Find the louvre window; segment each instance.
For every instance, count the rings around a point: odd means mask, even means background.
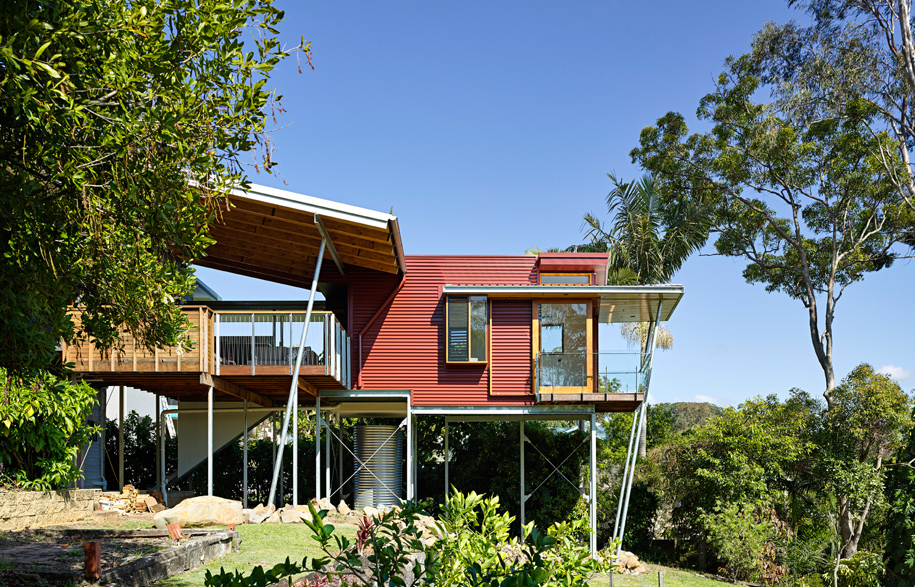
[[[446,327],[447,339],[446,343],[447,361],[460,363],[479,362],[486,362],[488,311],[487,297],[483,296],[448,296],[446,300]]]

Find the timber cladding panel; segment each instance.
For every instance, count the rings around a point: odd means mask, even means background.
[[[495,359],[494,391],[519,395],[494,396],[489,393],[491,364],[448,365],[445,361],[445,344],[444,285],[530,285],[536,283],[536,256],[437,256],[407,255],[407,280],[388,308],[382,311],[373,325],[365,332],[362,342],[362,376],[364,389],[410,389],[413,405],[505,405],[529,403],[534,398],[520,394],[531,391],[530,302],[496,301],[492,310],[494,339],[490,358]],[[350,280],[353,305],[354,356],[358,355],[358,334],[396,288],[398,281],[360,280],[354,275]]]
[[[533,393],[532,368],[532,303],[526,300],[505,300],[493,299],[491,303],[491,391],[493,395],[528,395]]]

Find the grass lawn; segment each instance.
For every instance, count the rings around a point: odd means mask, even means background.
[[[229,571],[237,570],[245,575],[258,565],[268,569],[290,557],[291,562],[301,563],[302,558],[307,555],[310,559],[322,555],[317,543],[311,537],[311,532],[305,524],[277,524],[243,524],[236,527],[241,541],[239,551],[222,557],[208,564],[188,572],[170,577],[154,584],[158,586],[179,587],[201,587],[204,583],[204,577],[207,570],[216,573],[221,567]],[[356,525],[341,524],[334,519],[335,535],[341,535],[353,540],[355,536]]]
[[[696,572],[649,564],[649,572],[641,575],[631,575],[613,574],[613,587],[658,587],[658,572],[662,571],[664,587],[722,587],[730,584],[700,575]],[[598,575],[588,583],[590,587],[606,587],[610,584],[607,575]]]

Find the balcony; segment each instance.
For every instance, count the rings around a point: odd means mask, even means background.
[[[213,377],[232,381],[277,400],[287,394],[306,317],[306,312],[256,311],[217,311],[205,305],[182,306],[182,311],[191,324],[187,334],[193,346],[190,351],[182,351],[175,347],[148,350],[127,332],[122,333],[123,349],[102,354],[90,341],[66,346],[62,349],[63,361],[73,363],[75,373],[110,384],[130,385],[176,397],[185,393],[199,396],[199,390],[189,389]],[[303,353],[300,378],[305,388],[348,388],[350,384],[350,338],[332,312],[313,311]],[[78,322],[80,313],[74,310],[74,320]]]
[[[559,403],[596,402],[611,403],[625,409],[620,403],[631,404],[633,410],[641,401],[650,376],[650,355],[644,359],[639,352],[621,351],[590,352],[542,352],[536,355],[534,381],[537,403]]]

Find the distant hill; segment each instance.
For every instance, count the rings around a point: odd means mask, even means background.
[[[679,433],[703,423],[709,418],[724,412],[723,408],[707,402],[675,402],[673,403],[664,403],[658,404],[658,408],[660,408],[671,415],[674,432]]]

